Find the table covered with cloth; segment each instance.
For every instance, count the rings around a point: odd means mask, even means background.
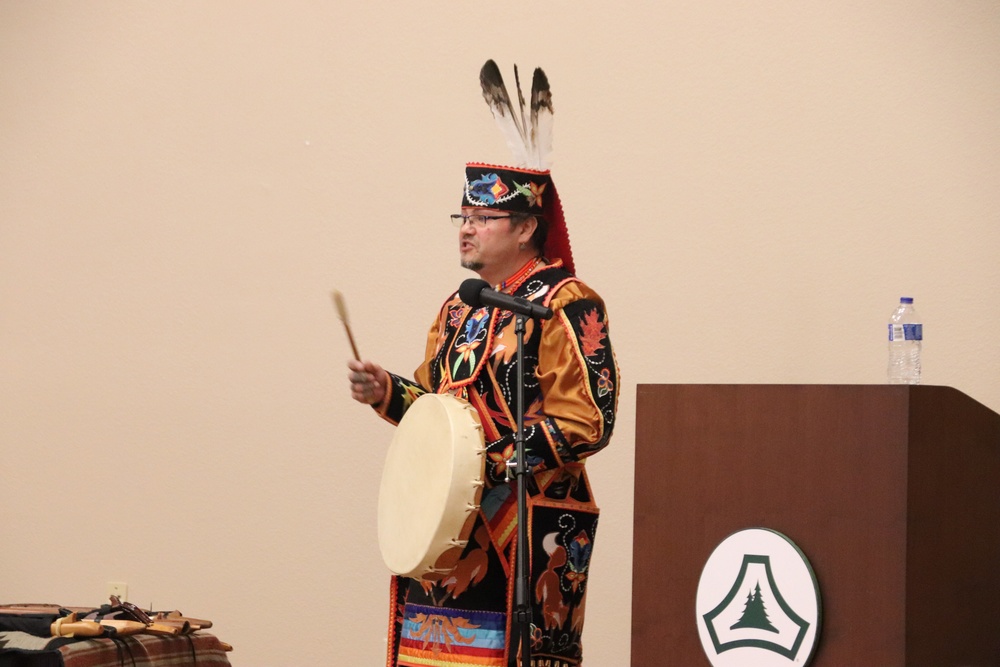
[[[178,636],[164,636],[148,634],[80,639],[64,637],[44,638],[18,631],[0,632],[0,667],[230,667],[225,647],[217,637],[202,631]]]

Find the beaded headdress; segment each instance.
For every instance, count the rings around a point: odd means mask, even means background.
[[[542,254],[549,259],[561,259],[565,270],[575,274],[568,233],[561,205],[549,169],[552,146],[553,109],[550,89],[546,75],[539,67],[534,70],[529,107],[525,103],[521,90],[516,64],[514,70],[519,108],[514,107],[508,94],[498,67],[492,59],[485,63],[480,73],[483,94],[511,150],[515,166],[502,166],[479,163],[467,163],[462,205],[483,207],[517,213],[525,213],[543,216],[548,225],[548,231]]]

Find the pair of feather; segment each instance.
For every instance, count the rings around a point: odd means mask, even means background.
[[[515,85],[518,99],[518,109],[514,107],[498,67],[493,60],[488,60],[480,71],[480,79],[484,97],[511,151],[516,166],[541,171],[549,169],[551,161],[553,126],[553,107],[548,80],[541,68],[535,68],[533,76],[529,108],[525,103],[521,88],[517,66],[514,66]]]

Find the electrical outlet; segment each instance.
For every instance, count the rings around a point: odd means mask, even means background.
[[[127,592],[128,586],[126,582],[107,582],[107,592],[109,597],[113,595],[124,601],[127,600]]]

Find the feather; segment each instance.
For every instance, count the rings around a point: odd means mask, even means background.
[[[485,99],[505,139],[517,166],[526,167],[529,163],[528,143],[526,137],[526,133],[514,111],[511,101],[496,63],[492,60],[488,60],[480,71],[480,81]]]
[[[533,151],[532,160],[536,169],[544,170],[550,167],[553,144],[553,108],[550,88],[547,77],[541,68],[536,68],[534,72],[531,93],[530,128],[529,144]]]
[[[520,121],[523,135],[525,136],[526,144],[526,152],[529,157],[534,153],[528,124],[528,118],[526,114],[526,109],[525,100],[522,92],[517,65],[515,63],[514,67],[515,85],[519,103]]]
[[[484,97],[511,151],[515,165],[541,171],[547,170],[550,166],[553,143],[553,110],[551,93],[547,77],[541,68],[534,69],[530,98],[530,106],[526,106],[520,83],[518,67],[514,65],[514,75],[519,107],[515,109],[503,81],[499,68],[493,60],[487,60],[479,74]]]

